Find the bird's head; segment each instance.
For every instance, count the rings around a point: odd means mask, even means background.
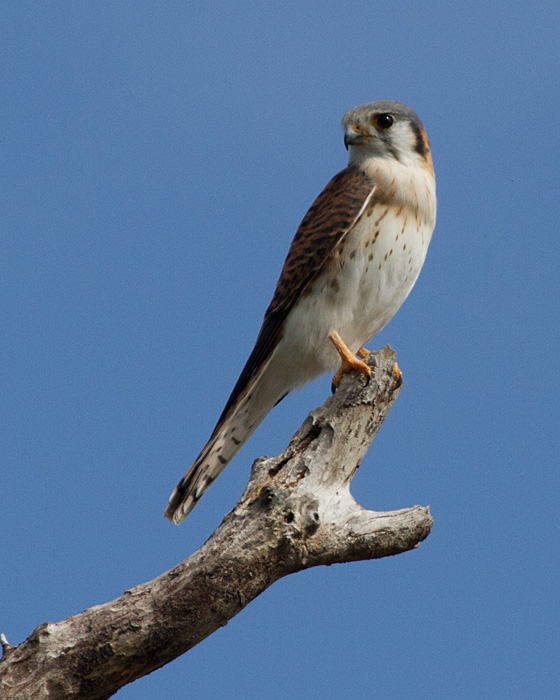
[[[350,163],[358,163],[372,157],[391,159],[405,165],[419,165],[433,171],[429,142],[424,128],[417,115],[410,107],[395,101],[377,101],[358,106],[347,113],[342,120],[345,147],[350,150]]]

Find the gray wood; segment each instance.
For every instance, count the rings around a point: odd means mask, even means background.
[[[358,465],[400,391],[394,372],[395,354],[388,346],[366,358],[373,371],[369,381],[359,374],[346,375],[336,395],[328,399],[323,406],[311,412],[282,455],[255,460],[248,485],[240,500],[205,544],[189,558],[153,580],[126,591],[120,598],[58,622],[41,624],[20,646],[12,647],[2,637],[3,657],[0,663],[0,698],[12,700],[62,699],[99,700],[110,697],[124,685],[160,667],[192,648],[229,620],[280,577],[314,566],[385,557],[412,549],[428,536],[433,522],[428,508],[418,506],[390,512],[365,511],[351,496],[349,486]]]

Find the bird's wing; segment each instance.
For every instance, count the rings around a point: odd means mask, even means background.
[[[249,400],[258,387],[271,360],[273,351],[280,339],[284,321],[295,303],[372,201],[374,186],[370,179],[357,167],[348,167],[331,180],[310,208],[299,227],[291,246],[272,300],[267,311],[254,348],[207,444],[172,493],[164,516],[178,525],[193,508],[203,494],[241,447],[272,407],[282,396],[273,397],[270,405],[261,404],[256,410],[254,396],[250,409]]]
[[[280,338],[283,324],[291,309],[337,247],[360,218],[370,203],[374,192],[374,182],[357,166],[350,166],[338,173],[326,186],[314,202],[303,219],[292,242],[271,302],[265,314],[263,323],[254,347],[217,423],[214,433],[218,430],[231,409],[235,405],[251,379],[271,354]]]

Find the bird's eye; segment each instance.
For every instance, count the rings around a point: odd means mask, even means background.
[[[373,121],[373,125],[381,129],[385,130],[390,129],[394,122],[393,115],[384,113],[386,114],[379,114],[374,117]]]

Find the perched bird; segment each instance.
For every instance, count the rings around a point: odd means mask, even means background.
[[[369,352],[363,347],[393,317],[411,290],[422,268],[435,224],[436,216],[435,180],[429,142],[417,114],[409,106],[393,101],[378,101],[355,107],[343,117],[344,143],[349,152],[349,165],[334,177],[316,199],[297,230],[253,350],[207,444],[172,493],[164,516],[179,525],[269,412],[288,392],[326,372],[336,372],[332,385],[336,389],[344,373],[355,370],[369,375],[370,369],[363,360]]]

